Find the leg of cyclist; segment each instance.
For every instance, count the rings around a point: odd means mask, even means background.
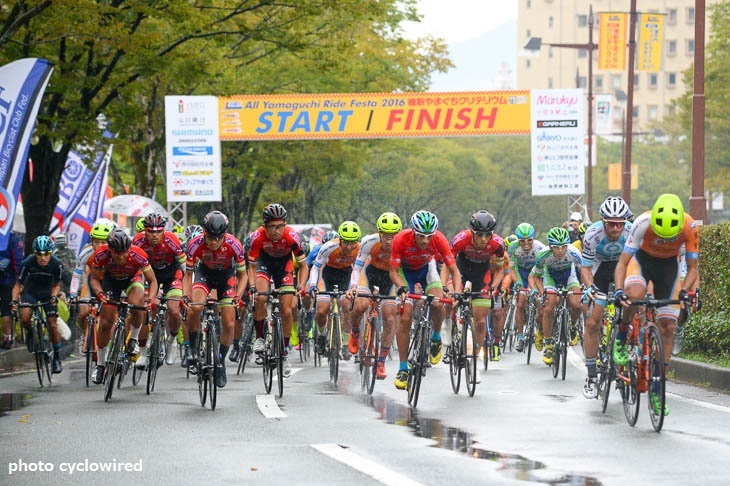
[[[494,337],[494,343],[492,351],[492,361],[499,361],[501,358],[500,344],[506,318],[503,303],[504,301],[500,295],[499,299],[495,298],[492,313],[492,318]]]
[[[229,360],[232,362],[237,362],[240,354],[241,349],[240,344],[240,337],[242,333],[243,325],[242,319],[234,319],[234,329],[233,334],[232,345],[230,351]]]
[[[585,398],[591,399],[597,397],[598,390],[597,385],[597,360],[600,330],[603,324],[603,312],[605,301],[598,300],[594,303],[590,316],[587,312],[589,304],[585,304],[586,312],[583,346],[584,344],[585,363],[587,374],[583,392]]]
[[[570,325],[570,344],[574,346],[578,344],[579,340],[577,325],[583,311],[581,303],[581,296],[577,295],[570,295],[567,300],[571,320]],[[579,286],[575,288],[570,290],[579,290]]]
[[[379,352],[378,363],[376,374],[377,379],[382,380],[387,377],[385,365],[385,361],[390,351],[395,335],[398,323],[397,316],[397,308],[396,301],[392,300],[387,300],[382,302],[381,306],[381,310],[383,322],[383,328],[381,338],[381,347]]]
[[[527,296],[523,293],[519,291],[517,298],[515,313],[515,317],[517,332],[516,352],[523,352],[525,344],[524,330],[526,318],[527,300]],[[517,287],[514,291],[518,291]]]
[[[198,357],[196,350],[197,344],[200,336],[201,324],[201,317],[204,307],[203,305],[191,305],[187,313],[186,320],[186,326],[188,330],[189,341],[189,345],[186,351],[185,360],[187,366],[193,366],[197,363]],[[193,285],[191,298],[192,302],[205,302],[210,292],[210,288],[204,282],[195,282]]]
[[[49,328],[51,341],[53,349],[52,371],[54,375],[62,372],[62,365],[59,352],[61,347],[61,337],[57,326],[58,312],[58,308],[56,303],[44,306],[47,318],[47,323]]]
[[[542,360],[547,365],[551,365],[553,362],[553,325],[554,311],[558,300],[557,296],[548,294],[545,299],[545,303],[543,311],[542,325],[545,345]],[[545,290],[555,290],[554,286],[547,287],[546,285]]]
[[[166,342],[165,351],[165,360],[168,365],[174,364],[177,354],[177,338],[182,321],[182,318],[180,309],[181,305],[179,300],[167,300],[166,322],[169,332]],[[177,288],[174,285],[165,287],[169,289],[165,295],[169,299],[180,299],[182,296],[182,287]]]
[[[298,299],[294,298],[292,300],[291,298],[292,304],[291,310],[292,314],[292,326],[290,340],[289,342],[291,346],[297,350],[299,350],[300,346],[299,337],[299,314]]]

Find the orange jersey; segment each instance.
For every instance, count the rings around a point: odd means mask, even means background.
[[[684,213],[684,225],[678,236],[669,239],[661,238],[655,234],[651,226],[651,212],[648,211],[636,218],[623,250],[626,253],[633,255],[640,249],[650,256],[657,258],[669,258],[679,256],[681,245],[686,244],[686,259],[697,259],[699,252],[699,242],[697,225],[694,220],[688,213]]]

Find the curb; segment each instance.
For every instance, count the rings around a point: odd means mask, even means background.
[[[685,382],[700,386],[704,386],[724,392],[730,391],[730,369],[707,363],[692,361],[680,358],[673,357],[670,361],[669,366],[669,372],[673,374],[673,380]]]

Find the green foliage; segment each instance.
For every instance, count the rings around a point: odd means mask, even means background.
[[[694,315],[686,324],[683,351],[690,353],[697,353],[706,356],[726,359],[730,358],[730,314],[727,310],[713,313],[704,310],[699,313]]]

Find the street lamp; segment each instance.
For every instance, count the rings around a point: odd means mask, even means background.
[[[598,44],[593,42],[593,28],[594,22],[592,4],[589,10],[588,24],[589,30],[589,38],[588,43],[552,43],[542,42],[542,39],[538,37],[531,37],[525,45],[523,50],[530,51],[539,51],[542,45],[546,45],[552,47],[576,49],[583,49],[588,51],[588,93],[587,97],[588,103],[588,125],[587,130],[588,142],[586,194],[586,205],[589,218],[592,220],[592,156],[593,134],[593,51],[598,48]]]

